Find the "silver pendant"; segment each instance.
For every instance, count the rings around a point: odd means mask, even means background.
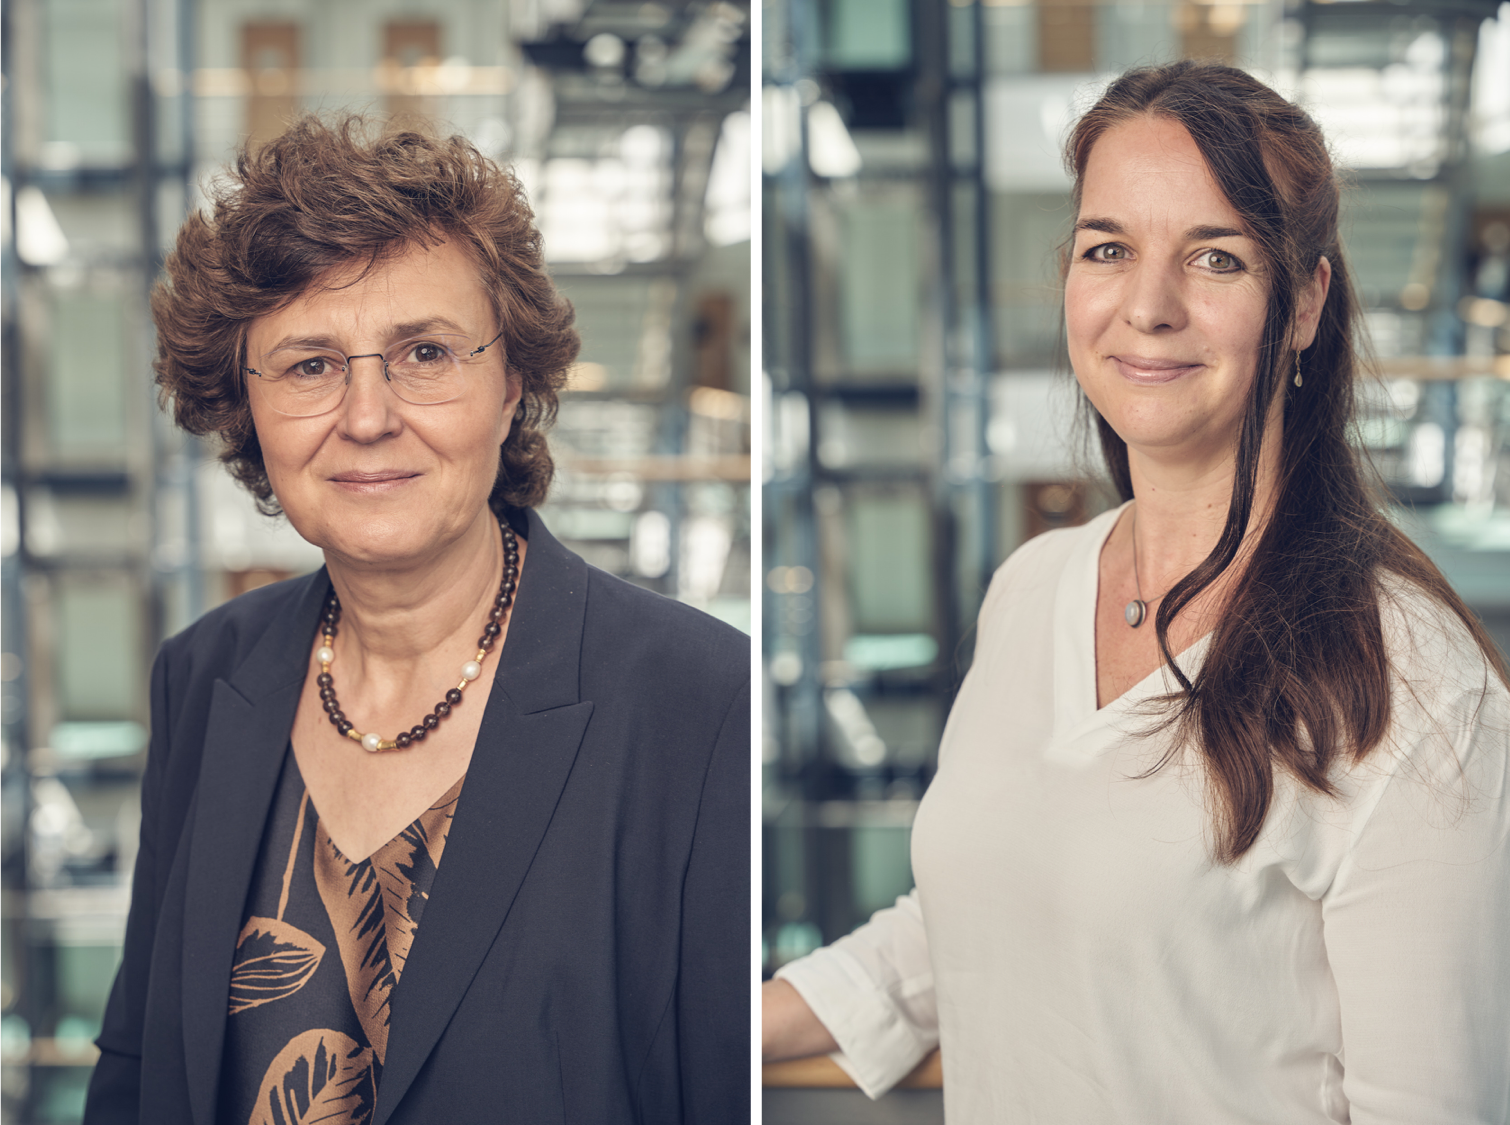
[[[1139,599],[1132,599],[1126,605],[1124,611],[1125,620],[1130,627],[1137,628],[1142,624],[1145,619],[1147,611],[1147,606],[1145,602]]]

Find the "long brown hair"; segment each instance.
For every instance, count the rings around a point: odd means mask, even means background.
[[[1359,762],[1384,740],[1391,712],[1391,670],[1381,622],[1381,576],[1390,572],[1449,610],[1472,636],[1493,673],[1510,686],[1503,658],[1482,626],[1423,552],[1383,516],[1376,478],[1366,473],[1348,439],[1360,366],[1354,343],[1358,307],[1338,235],[1339,186],[1322,133],[1306,113],[1242,70],[1214,64],[1185,61],[1124,73],[1078,122],[1065,148],[1078,215],[1083,178],[1092,147],[1109,128],[1149,113],[1178,122],[1190,133],[1214,179],[1260,248],[1268,281],[1266,321],[1236,451],[1234,481],[1225,528],[1211,553],[1167,593],[1154,619],[1160,652],[1180,684],[1158,726],[1177,731],[1176,746],[1196,746],[1207,768],[1215,820],[1214,857],[1231,864],[1257,840],[1273,798],[1276,765],[1310,790],[1332,796],[1334,766],[1341,757]],[[1178,615],[1234,563],[1252,517],[1266,417],[1277,393],[1285,394],[1279,477],[1272,515],[1233,587],[1202,664],[1192,680],[1174,662],[1167,633]],[[1291,344],[1297,300],[1324,255],[1331,264],[1331,281],[1313,343],[1297,356]],[[1126,445],[1097,412],[1094,423],[1106,466],[1123,501],[1133,498]],[[1304,385],[1291,384],[1299,361]]]

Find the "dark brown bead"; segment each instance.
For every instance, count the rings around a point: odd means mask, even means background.
[[[416,742],[421,742],[426,738],[428,731],[423,725],[417,724],[409,732],[411,739]]]
[[[452,708],[450,702],[442,701],[435,705],[433,714],[436,716],[437,720],[443,719],[449,716]]]
[[[323,688],[329,688],[333,686],[333,678],[331,674],[322,672],[317,677],[317,684]]]
[[[343,719],[337,725],[338,732],[343,736],[349,734],[354,728],[353,724]]]
[[[478,639],[478,647],[484,651],[490,651],[494,646],[495,640],[493,636],[485,635]]]
[[[456,687],[448,690],[445,697],[447,702],[453,706],[460,703],[463,697],[462,691]]]
[[[501,587],[502,591],[506,594],[512,594],[515,590],[517,585],[515,581],[512,577],[505,577]]]
[[[339,725],[343,718],[337,713],[327,713],[327,716],[330,722],[334,725]]]
[[[431,713],[424,716],[420,724],[427,731],[435,729],[439,724],[440,720],[435,714]]]
[[[319,696],[324,702],[336,699],[336,694],[333,687],[329,686],[325,686],[320,689]]]
[[[499,621],[505,612],[505,607],[496,603],[490,610],[489,615],[489,619],[493,621]]]
[[[407,748],[413,741],[412,735],[408,732],[400,732],[394,740],[398,748]]]
[[[331,719],[338,723],[342,723],[347,722],[347,718],[341,710],[338,709],[330,713]]]
[[[333,698],[324,699],[323,704],[324,709],[329,715],[340,710],[340,706],[337,700]]]
[[[502,630],[500,625],[496,622],[490,621],[485,627],[483,631],[484,635],[492,637],[498,636]]]

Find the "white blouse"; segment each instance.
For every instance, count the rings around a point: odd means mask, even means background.
[[[1100,550],[1119,513],[1114,510],[1079,528],[1045,534],[1022,546],[997,572],[980,613],[976,656],[944,731],[937,774],[918,811],[911,850],[917,889],[849,936],[781,970],[842,1047],[835,1060],[876,1098],[940,1043],[950,1125],[1302,1123],[1505,1125],[1510,1104],[1510,699],[1459,622],[1424,596],[1393,585],[1381,609],[1396,684],[1388,738],[1361,764],[1337,771],[1338,798],[1318,797],[1278,773],[1274,801],[1258,842],[1233,866],[1213,863],[1207,783],[1189,756],[1142,777],[1170,748],[1167,735],[1140,736],[1149,699],[1176,686],[1162,668],[1105,707],[1096,708],[1094,615]],[[1203,638],[1177,659],[1192,677],[1206,652]]]

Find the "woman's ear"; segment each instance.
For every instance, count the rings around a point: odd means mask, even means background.
[[[1328,259],[1323,255],[1319,260],[1314,274],[1301,293],[1297,308],[1292,343],[1295,351],[1302,351],[1311,346],[1314,340],[1321,313],[1329,290],[1331,267]]]

